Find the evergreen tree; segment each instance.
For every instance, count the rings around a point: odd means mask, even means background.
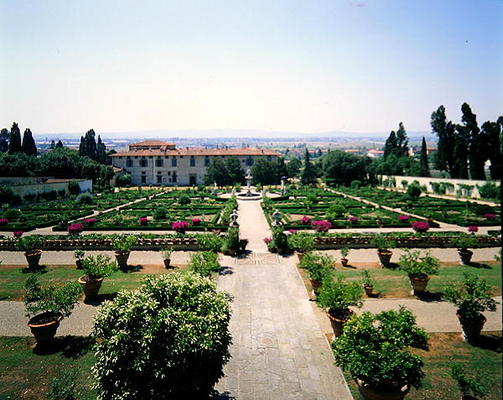
[[[487,148],[487,155],[491,163],[490,168],[489,167],[491,179],[501,179],[502,175],[502,163],[501,144],[501,140],[502,126],[498,122],[494,122],[486,121],[481,127],[481,140],[485,141]]]
[[[438,139],[437,150],[435,157],[435,168],[441,170],[448,171],[452,178],[455,172],[454,169],[454,162],[455,126],[446,118],[445,108],[442,104],[437,110],[432,113],[431,118],[431,123],[432,131],[437,134]]]
[[[63,148],[64,146],[61,140],[57,140],[59,141],[57,142],[55,148]]]
[[[24,132],[23,136],[22,147],[22,151],[26,154],[30,156],[31,155],[37,155],[37,148],[30,129],[28,127]]]
[[[383,157],[385,160],[392,155],[396,155],[397,141],[396,133],[392,130],[388,138],[385,143],[384,149],[384,153]]]
[[[428,162],[428,155],[426,142],[424,137],[423,135],[420,157],[420,170],[421,168],[420,175],[423,177],[429,177],[430,175],[429,167]]]
[[[87,156],[93,160],[97,160],[97,148],[95,136],[95,131],[92,129],[87,132],[83,138],[81,138],[81,143],[79,147],[79,154],[82,156]]]
[[[283,157],[279,157],[273,161],[273,167],[275,171],[276,177],[277,182],[280,183],[281,182],[281,178],[286,177],[288,176],[286,167],[285,160]]]
[[[7,152],[9,149],[9,145],[10,133],[8,129],[4,128],[0,131],[0,152]]]
[[[98,135],[98,139],[96,147],[96,161],[105,165],[107,160],[106,147],[102,141],[100,135]]]
[[[244,182],[245,173],[238,158],[234,157],[227,157],[225,160],[225,165],[226,171],[228,178],[228,184],[234,185],[238,183],[241,184]]]
[[[52,150],[56,148],[55,140],[51,140],[51,144],[50,144],[49,148]]]
[[[13,123],[10,133],[9,146],[8,152],[11,154],[15,153],[22,152],[22,147],[20,130],[17,123]]]
[[[215,183],[220,186],[223,186],[228,184],[229,179],[225,163],[222,157],[214,157],[211,161],[207,169],[207,173],[205,176],[205,185],[212,185]]]
[[[396,155],[399,157],[409,156],[408,139],[407,134],[402,122],[400,122],[398,131],[396,133],[396,142],[397,140]]]
[[[306,146],[305,150],[304,163],[304,168],[301,175],[301,182],[304,184],[310,184],[315,183],[317,176],[316,170],[314,166],[310,160],[310,155],[308,150]]]
[[[297,158],[292,158],[286,165],[287,176],[290,178],[296,177],[299,175],[300,169],[302,166],[302,162]]]
[[[468,154],[470,174],[471,179],[476,179],[485,180],[485,175],[484,166],[487,159],[487,153],[488,151],[486,143],[480,135],[480,130],[477,123],[476,116],[472,111],[470,107],[466,102],[462,106],[462,119],[464,132],[464,136],[467,138],[469,155]]]
[[[450,177],[458,179],[469,179],[468,170],[469,140],[469,137],[466,129],[462,126],[457,125],[455,130],[454,141],[454,152],[453,150],[454,166],[453,170]]]

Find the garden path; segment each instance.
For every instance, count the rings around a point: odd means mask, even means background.
[[[225,375],[216,386],[220,392],[227,392],[237,399],[352,399],[341,372],[334,364],[330,348],[321,330],[295,266],[297,256],[283,257],[268,252],[262,238],[270,236],[270,231],[258,201],[239,201],[240,238],[248,239],[251,253],[242,258],[224,257],[223,264],[228,268],[219,276],[217,285],[219,289],[228,293],[232,300],[233,314],[230,325],[233,341],[231,348],[231,359],[224,369]]]

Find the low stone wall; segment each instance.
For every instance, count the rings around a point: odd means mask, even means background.
[[[67,180],[59,180],[56,182],[50,182],[30,183],[26,184],[18,183],[12,185],[6,184],[12,190],[15,195],[22,197],[28,194],[38,194],[47,192],[64,190],[68,195],[68,185],[72,178]],[[92,180],[75,180],[79,185],[81,192],[92,192]],[[27,182],[33,182],[32,180]]]

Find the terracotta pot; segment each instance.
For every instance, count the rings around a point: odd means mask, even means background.
[[[76,262],[76,269],[82,269],[83,261],[82,259],[76,259],[75,264]]]
[[[327,313],[327,314],[329,318],[334,332],[334,336],[336,337],[340,336],[343,332],[343,327],[346,322],[350,319],[353,313],[352,311],[348,310],[347,311],[347,315],[341,318],[342,317],[335,317],[329,313]]]
[[[103,278],[101,278],[94,280],[85,280],[86,276],[82,276],[78,279],[78,283],[82,285],[83,289],[86,299],[91,298],[96,298],[102,284]]]
[[[34,251],[26,252],[24,254],[25,256],[28,264],[28,268],[31,269],[35,269],[39,267],[40,257],[41,259],[42,250],[32,250]]]
[[[387,266],[391,263],[390,262],[392,255],[392,251],[388,250],[378,250],[377,254],[378,254],[379,259],[382,266]]]
[[[35,337],[37,347],[42,347],[50,344],[53,340],[57,330],[60,324],[61,316],[56,314],[54,316],[54,320],[44,323],[38,323],[37,320],[38,319],[45,314],[41,314],[34,317],[29,320],[28,325],[32,333]]]
[[[458,253],[460,257],[460,262],[462,265],[466,265],[470,264],[473,255],[473,251],[466,249],[458,249]]]
[[[402,400],[406,396],[410,389],[410,385],[406,384],[399,388],[394,391],[384,391],[373,388],[367,385],[362,381],[358,379],[354,379],[357,385],[360,393],[364,399],[369,400]]]
[[[463,317],[457,312],[456,314],[459,320],[462,327],[463,334],[463,338],[468,341],[469,341],[480,336],[482,329],[486,321],[487,320],[485,316],[481,315],[481,318],[475,319],[468,319]]]
[[[316,297],[319,293],[319,291],[321,287],[322,282],[320,281],[322,280],[316,280],[310,279],[311,286],[314,294]]]
[[[420,294],[424,292],[430,279],[430,277],[426,275],[422,276],[413,276],[409,275],[410,282],[413,290],[412,291],[412,295],[416,295]]]
[[[368,285],[364,284],[363,286],[366,294],[368,297],[372,296],[373,292],[373,290],[374,286],[372,285]]]
[[[127,263],[130,253],[130,251],[115,251],[115,256],[117,263],[117,264],[120,269],[126,269],[128,264]]]
[[[343,267],[347,267],[348,263],[348,259],[346,258],[341,258],[341,264]]]
[[[170,261],[172,260],[168,259],[163,259],[164,265],[166,269],[169,269],[170,267]]]

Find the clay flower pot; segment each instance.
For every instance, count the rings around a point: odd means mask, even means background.
[[[37,315],[29,320],[28,325],[32,333],[35,337],[37,347],[42,347],[46,346],[52,342],[58,328],[60,324],[61,316],[56,314],[51,317],[47,312],[43,314]]]
[[[24,254],[26,258],[28,264],[28,268],[31,269],[36,269],[40,266],[39,264],[42,252],[42,250],[32,250],[34,251],[25,252]]]
[[[457,316],[459,320],[462,327],[463,334],[463,338],[467,341],[469,341],[480,336],[481,332],[486,321],[487,320],[485,316],[481,315],[481,317],[477,319],[468,319],[461,316],[457,311]]]
[[[460,262],[462,265],[466,265],[470,264],[473,255],[473,251],[466,249],[458,249],[458,253],[460,257]]]
[[[168,269],[172,266],[170,266],[171,259],[163,259],[164,265],[166,269]]]
[[[121,269],[126,269],[128,264],[127,264],[130,253],[130,251],[115,251],[115,256],[117,263],[118,267]]]
[[[102,284],[103,278],[96,279],[90,280],[86,276],[82,276],[78,279],[78,283],[82,285],[86,300],[87,299],[89,299],[96,298]]]
[[[362,381],[358,379],[354,379],[357,385],[360,393],[363,398],[367,400],[402,400],[406,396],[410,389],[410,385],[406,384],[391,391],[385,391],[374,388],[366,384]]]
[[[372,296],[373,292],[374,285],[370,285],[364,284],[363,287],[367,296],[370,297]]]
[[[318,296],[319,292],[319,291],[321,287],[322,282],[320,280],[316,280],[310,279],[311,287],[312,285],[313,292],[315,296]]]
[[[347,267],[349,260],[346,258],[341,258],[340,261],[341,261],[341,265],[344,267]]]
[[[350,309],[346,310],[345,314],[338,315],[336,316],[329,312],[327,314],[330,320],[332,328],[334,332],[334,336],[337,337],[341,335],[342,335],[343,331],[344,324],[350,319],[353,313]]]
[[[379,259],[382,266],[388,266],[390,263],[391,258],[393,253],[389,250],[378,250],[377,254],[378,254]]]
[[[416,295],[420,294],[424,292],[430,279],[430,277],[426,275],[421,276],[417,276],[409,275],[410,282],[413,290],[412,291],[412,295]]]

